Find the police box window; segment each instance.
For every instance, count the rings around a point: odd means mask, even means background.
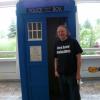
[[[41,22],[28,22],[27,27],[28,25],[28,40],[30,41],[37,40],[41,40],[42,38],[42,26]]]

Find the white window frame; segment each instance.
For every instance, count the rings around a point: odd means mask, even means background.
[[[75,0],[76,2],[81,3],[100,3],[100,0]]]
[[[28,22],[27,24],[28,34],[28,41],[41,41],[42,39],[42,22]],[[29,36],[30,31],[33,33],[35,31],[36,31],[37,34],[39,31],[41,32],[41,38],[34,38],[30,39]],[[30,30],[29,29],[28,24],[31,23],[33,27],[33,23],[35,23],[36,25],[36,27],[38,27],[37,24],[39,23],[41,24],[41,30],[35,30],[34,30],[32,26],[32,30]],[[32,33],[32,38],[33,36],[33,35]],[[38,36],[39,35],[37,35],[37,36]]]
[[[0,1],[0,8],[4,7],[5,8],[14,6],[15,7],[18,1],[19,0],[15,0],[3,1],[4,0]],[[16,54],[17,51],[0,51],[0,53],[5,53]],[[5,59],[8,61],[8,60],[12,58],[5,58],[0,58],[0,62],[1,60],[5,61]],[[16,59],[17,58],[13,58],[12,59]],[[16,47],[17,47],[17,46],[16,45]]]
[[[18,1],[19,0],[15,0],[3,1],[4,0],[0,1],[0,7],[5,7],[12,6],[16,6],[16,5]]]
[[[12,6],[16,6],[16,3],[19,1],[23,1],[21,0],[15,0],[3,1],[4,0],[0,1],[0,7],[5,7]],[[76,4],[79,3],[100,3],[100,0],[75,0]],[[77,13],[76,16],[77,20],[76,18],[77,23],[76,27],[77,29],[76,30],[78,34],[76,34],[77,39],[79,42],[79,26],[78,22]],[[88,50],[94,50],[94,48],[83,48],[83,50],[87,51]],[[99,49],[98,47],[96,50]],[[85,56],[87,56],[86,54]],[[89,55],[88,54],[88,56],[89,56]]]
[[[100,0],[74,0],[77,2],[76,5],[82,3],[100,3]],[[76,33],[77,31],[76,38],[79,42],[80,40],[79,35],[80,37],[79,33],[80,35],[79,31],[79,27],[78,16],[77,17],[78,14],[76,12]],[[82,55],[82,58],[85,59],[89,59],[100,58],[100,54],[96,55],[92,54],[94,55]],[[85,51],[95,51],[100,52],[100,48],[82,48],[84,52]]]

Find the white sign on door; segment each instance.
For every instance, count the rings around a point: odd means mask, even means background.
[[[30,46],[30,61],[42,61],[42,57],[41,46]]]

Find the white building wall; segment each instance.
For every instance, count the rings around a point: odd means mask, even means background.
[[[13,80],[20,79],[19,70],[18,64],[16,63],[16,59],[0,59],[0,80]],[[91,77],[100,77],[100,71],[96,72],[97,73],[92,73],[88,72],[88,67],[93,66],[100,67],[100,57],[98,56],[90,56],[92,57],[88,56],[82,56],[82,60],[81,71],[81,76],[82,78]]]
[[[17,67],[19,66],[16,66],[16,59],[0,59],[0,80],[11,79],[19,79],[19,72]]]

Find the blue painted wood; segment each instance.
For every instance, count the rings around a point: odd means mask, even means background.
[[[26,59],[25,46],[24,44],[25,42],[24,36],[25,38],[24,34],[25,30],[24,31],[24,26],[23,22],[24,24],[23,16],[19,15],[17,17],[17,34],[18,32],[17,36],[18,40],[18,45],[19,59],[20,70],[21,82],[22,97],[23,100],[28,100],[29,93],[28,92],[28,81],[25,80],[28,80],[27,73],[26,75],[27,71],[26,61],[27,57]]]
[[[48,71],[48,60],[47,43],[47,37],[46,20],[49,16],[49,18],[58,17],[60,18],[65,17],[66,19],[66,23],[68,26],[70,33],[71,31],[71,36],[75,38],[76,36],[76,20],[75,18],[76,8],[74,0],[55,0],[47,1],[43,0],[39,1],[23,0],[25,1],[21,1],[16,5],[17,9],[16,14],[17,12],[17,29],[19,54],[19,58],[20,72],[21,79],[22,95],[22,99],[25,100],[48,100],[50,99],[49,94],[49,85],[48,80],[49,82]],[[37,22],[36,21],[42,22],[42,40],[38,41],[28,41],[28,35],[27,26],[27,22],[35,22],[33,21]],[[52,12],[34,13],[29,13],[27,12],[27,8],[42,7],[48,7],[51,6],[64,6],[64,11],[60,12]],[[30,62],[30,46],[41,46],[42,48],[42,61],[40,62]]]

